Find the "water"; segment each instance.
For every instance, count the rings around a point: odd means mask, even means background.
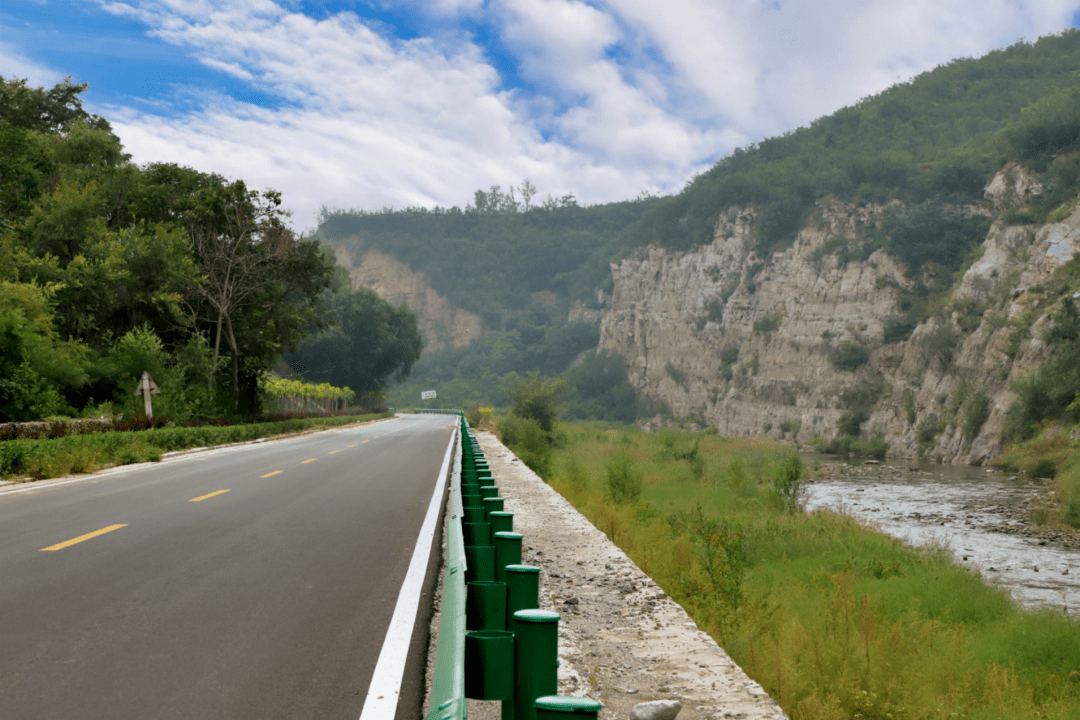
[[[1044,486],[1009,478],[1001,473],[980,468],[934,465],[905,465],[899,463],[865,469],[856,468],[850,476],[835,476],[808,485],[807,509],[825,508],[839,510],[876,525],[881,531],[915,545],[935,544],[947,548],[959,564],[979,570],[986,580],[1009,590],[1013,597],[1025,607],[1053,607],[1080,618],[1080,551],[1040,543],[1040,539],[992,531],[991,527],[1023,525],[1005,510],[1020,507],[1045,493]],[[822,458],[808,458],[810,465]]]

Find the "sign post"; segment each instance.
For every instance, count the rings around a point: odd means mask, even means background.
[[[159,394],[160,390],[150,377],[148,372],[144,371],[138,385],[133,394],[137,395],[143,393],[145,413],[148,420],[153,418],[152,411],[151,394]]]

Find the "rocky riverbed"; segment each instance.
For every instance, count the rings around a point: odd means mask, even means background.
[[[1072,529],[1038,527],[1032,520],[1032,512],[1053,500],[1049,481],[1003,473],[996,470],[963,466],[868,464],[856,466],[813,459],[808,464],[816,470],[806,493],[806,509],[820,508],[842,511],[914,545],[935,545],[950,550],[956,561],[981,573],[986,580],[1007,589],[1017,601],[1028,607],[1049,607],[1080,616],[1080,532]]]
[[[514,513],[514,530],[524,534],[523,562],[540,567],[540,607],[559,612],[559,694],[591,697],[604,703],[600,718],[626,720],[637,704],[655,700],[676,700],[682,705],[679,720],[786,719],[786,715],[759,685],[748,677],[710,636],[698,628],[681,607],[669,597],[614,544],[489,433],[476,432],[508,510]],[[469,701],[469,720],[495,720],[500,717],[500,703]],[[431,660],[439,621],[437,613],[432,623]]]

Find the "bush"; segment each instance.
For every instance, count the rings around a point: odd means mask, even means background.
[[[835,368],[842,371],[854,371],[859,367],[869,362],[870,357],[870,353],[869,349],[858,343],[851,341],[844,341],[837,349],[832,356],[831,361]]]
[[[549,476],[553,446],[549,433],[534,419],[520,417],[513,414],[509,414],[499,421],[498,426],[503,443],[515,453],[521,461],[544,479]]]
[[[766,333],[776,331],[780,327],[781,316],[778,312],[767,316],[755,322],[753,326],[753,331],[756,333]]]
[[[1032,470],[1032,474],[1036,477],[1043,478],[1047,478],[1051,479],[1055,477],[1057,473],[1057,468],[1054,462],[1048,459],[1042,459],[1036,464]]]
[[[617,504],[636,503],[640,497],[642,485],[642,473],[634,465],[632,460],[627,455],[618,455],[608,462],[606,466],[606,477],[608,492],[613,502]]]
[[[837,429],[840,435],[858,437],[861,431],[861,425],[869,419],[869,415],[867,411],[862,409],[856,409],[843,414],[837,422]]]
[[[976,437],[990,415],[990,398],[985,392],[979,391],[969,400],[965,408],[963,430],[964,436],[970,439]]]
[[[773,487],[783,501],[784,506],[792,513],[800,507],[804,490],[802,479],[804,467],[799,454],[791,453],[778,462],[774,469],[773,476]]]
[[[553,431],[559,408],[559,397],[565,385],[565,380],[545,380],[536,373],[530,373],[528,379],[519,380],[514,386],[511,398],[511,411],[517,418],[534,420],[545,433],[550,435]]]

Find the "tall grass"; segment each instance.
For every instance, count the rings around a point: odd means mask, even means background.
[[[976,718],[1080,718],[1080,625],[1057,612],[1021,612],[1003,591],[986,585],[978,575],[953,564],[946,551],[910,548],[840,513],[805,513],[798,504],[804,475],[796,454],[778,444],[758,439],[734,440],[706,434],[645,434],[635,429],[612,431],[585,424],[560,428],[566,438],[555,451],[549,482],[624,550],[725,647],[750,676],[762,684],[794,720]],[[612,503],[607,470],[614,458],[623,458],[642,479],[638,502]]]

